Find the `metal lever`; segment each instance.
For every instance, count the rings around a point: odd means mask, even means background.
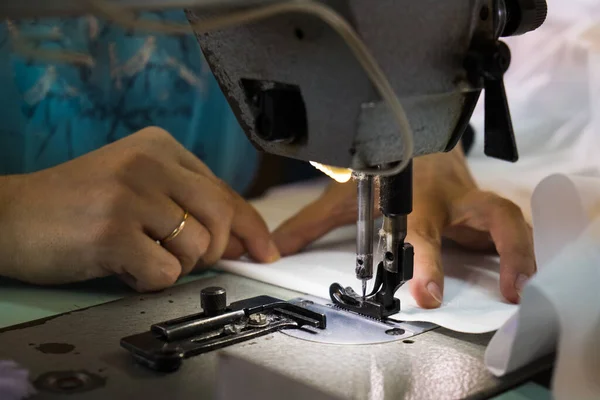
[[[516,162],[519,158],[511,116],[504,83],[504,75],[510,65],[511,59],[511,54],[508,46],[499,40],[487,56],[487,62],[484,63],[485,69],[483,70],[485,94],[485,140],[484,149],[487,156],[511,162]]]
[[[519,157],[504,82],[504,75],[511,64],[511,55],[509,47],[502,41],[480,43],[472,49],[467,58],[466,63],[466,69],[482,81],[485,91],[485,140],[484,149],[487,156],[511,162],[517,162]]]

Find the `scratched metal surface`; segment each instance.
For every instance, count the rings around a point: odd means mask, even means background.
[[[266,294],[286,299],[297,297],[297,293],[231,275],[222,275],[214,278],[184,285],[159,294],[134,297],[54,318],[45,322],[0,332],[0,359],[12,359],[29,369],[33,379],[46,372],[60,370],[86,370],[105,379],[104,386],[89,392],[76,394],[77,399],[100,399],[161,398],[184,399],[210,398],[213,393],[217,354],[211,353],[186,360],[178,372],[166,375],[154,373],[134,364],[128,353],[119,347],[120,338],[145,330],[153,323],[199,311],[199,289],[209,285],[218,285],[227,288],[230,301],[262,294]],[[232,347],[226,351],[251,360],[257,364],[273,367],[291,377],[315,386],[326,392],[343,398],[356,399],[370,398],[371,382],[384,389],[385,399],[455,399],[495,392],[501,387],[507,387],[515,382],[497,380],[486,371],[482,362],[485,346],[490,339],[489,335],[474,336],[457,334],[440,329],[413,338],[415,343],[396,342],[378,345],[358,346],[336,346],[303,341],[277,333]],[[41,392],[37,399],[59,399],[65,396]]]
[[[314,16],[294,13],[251,24],[214,32],[197,34],[205,56],[246,133],[254,144],[266,152],[304,160],[309,160],[337,166],[356,167],[384,164],[398,160],[403,148],[396,122],[386,106],[379,103],[380,97],[348,47],[331,28]],[[463,62],[475,31],[487,37],[493,35],[492,18],[480,20],[482,6],[492,7],[492,0],[430,0],[408,1],[386,0],[321,0],[353,25],[389,79],[390,83],[402,102],[414,134],[415,155],[425,155],[445,149],[465,106],[466,91],[475,90],[466,75]],[[310,131],[305,143],[272,142],[261,139],[256,130],[254,107],[241,82],[245,79],[293,84],[300,88],[306,108],[307,121]],[[188,15],[194,23],[213,15],[204,9]],[[379,104],[371,111],[371,103]]]

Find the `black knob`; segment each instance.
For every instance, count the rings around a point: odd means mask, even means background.
[[[200,294],[201,306],[206,316],[210,317],[222,314],[225,312],[227,306],[226,291],[224,288],[218,287],[209,287],[201,290]]]
[[[256,122],[256,127],[257,135],[261,137],[264,141],[283,143],[292,143],[300,141],[306,138],[307,134],[307,114],[303,98],[300,91],[297,87],[287,85],[263,90],[258,93],[256,99],[256,104],[258,111]]]
[[[518,36],[537,29],[545,22],[548,12],[548,8],[546,0],[504,0],[506,8],[506,23],[501,36]]]

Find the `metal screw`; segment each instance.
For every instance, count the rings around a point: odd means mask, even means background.
[[[78,393],[94,390],[105,385],[106,379],[100,376],[84,371],[54,371],[42,375],[34,381],[34,385],[38,390],[47,392],[63,394]]]
[[[249,316],[248,324],[254,326],[263,326],[267,324],[268,323],[266,314],[253,314]]]
[[[405,330],[400,328],[392,328],[394,329],[390,329],[385,332],[387,335],[396,336],[400,336],[405,334]]]
[[[385,264],[388,268],[392,268],[394,264],[395,258],[394,254],[391,252],[386,252],[384,258]]]
[[[223,331],[223,333],[231,335],[240,333],[241,329],[236,325],[231,324],[229,325],[224,326]]]

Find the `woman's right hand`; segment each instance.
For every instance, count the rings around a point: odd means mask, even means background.
[[[266,224],[254,208],[214,175],[203,163],[161,128],[148,128],[86,155],[53,168],[27,175],[0,177],[0,275],[36,284],[62,284],[117,274],[137,291],[156,291],[170,286],[197,267],[211,266],[230,250],[236,257],[242,248],[257,262],[273,262],[279,258],[279,253],[271,238]],[[186,209],[190,213],[181,234],[162,246],[156,242],[169,236],[181,223]]]

